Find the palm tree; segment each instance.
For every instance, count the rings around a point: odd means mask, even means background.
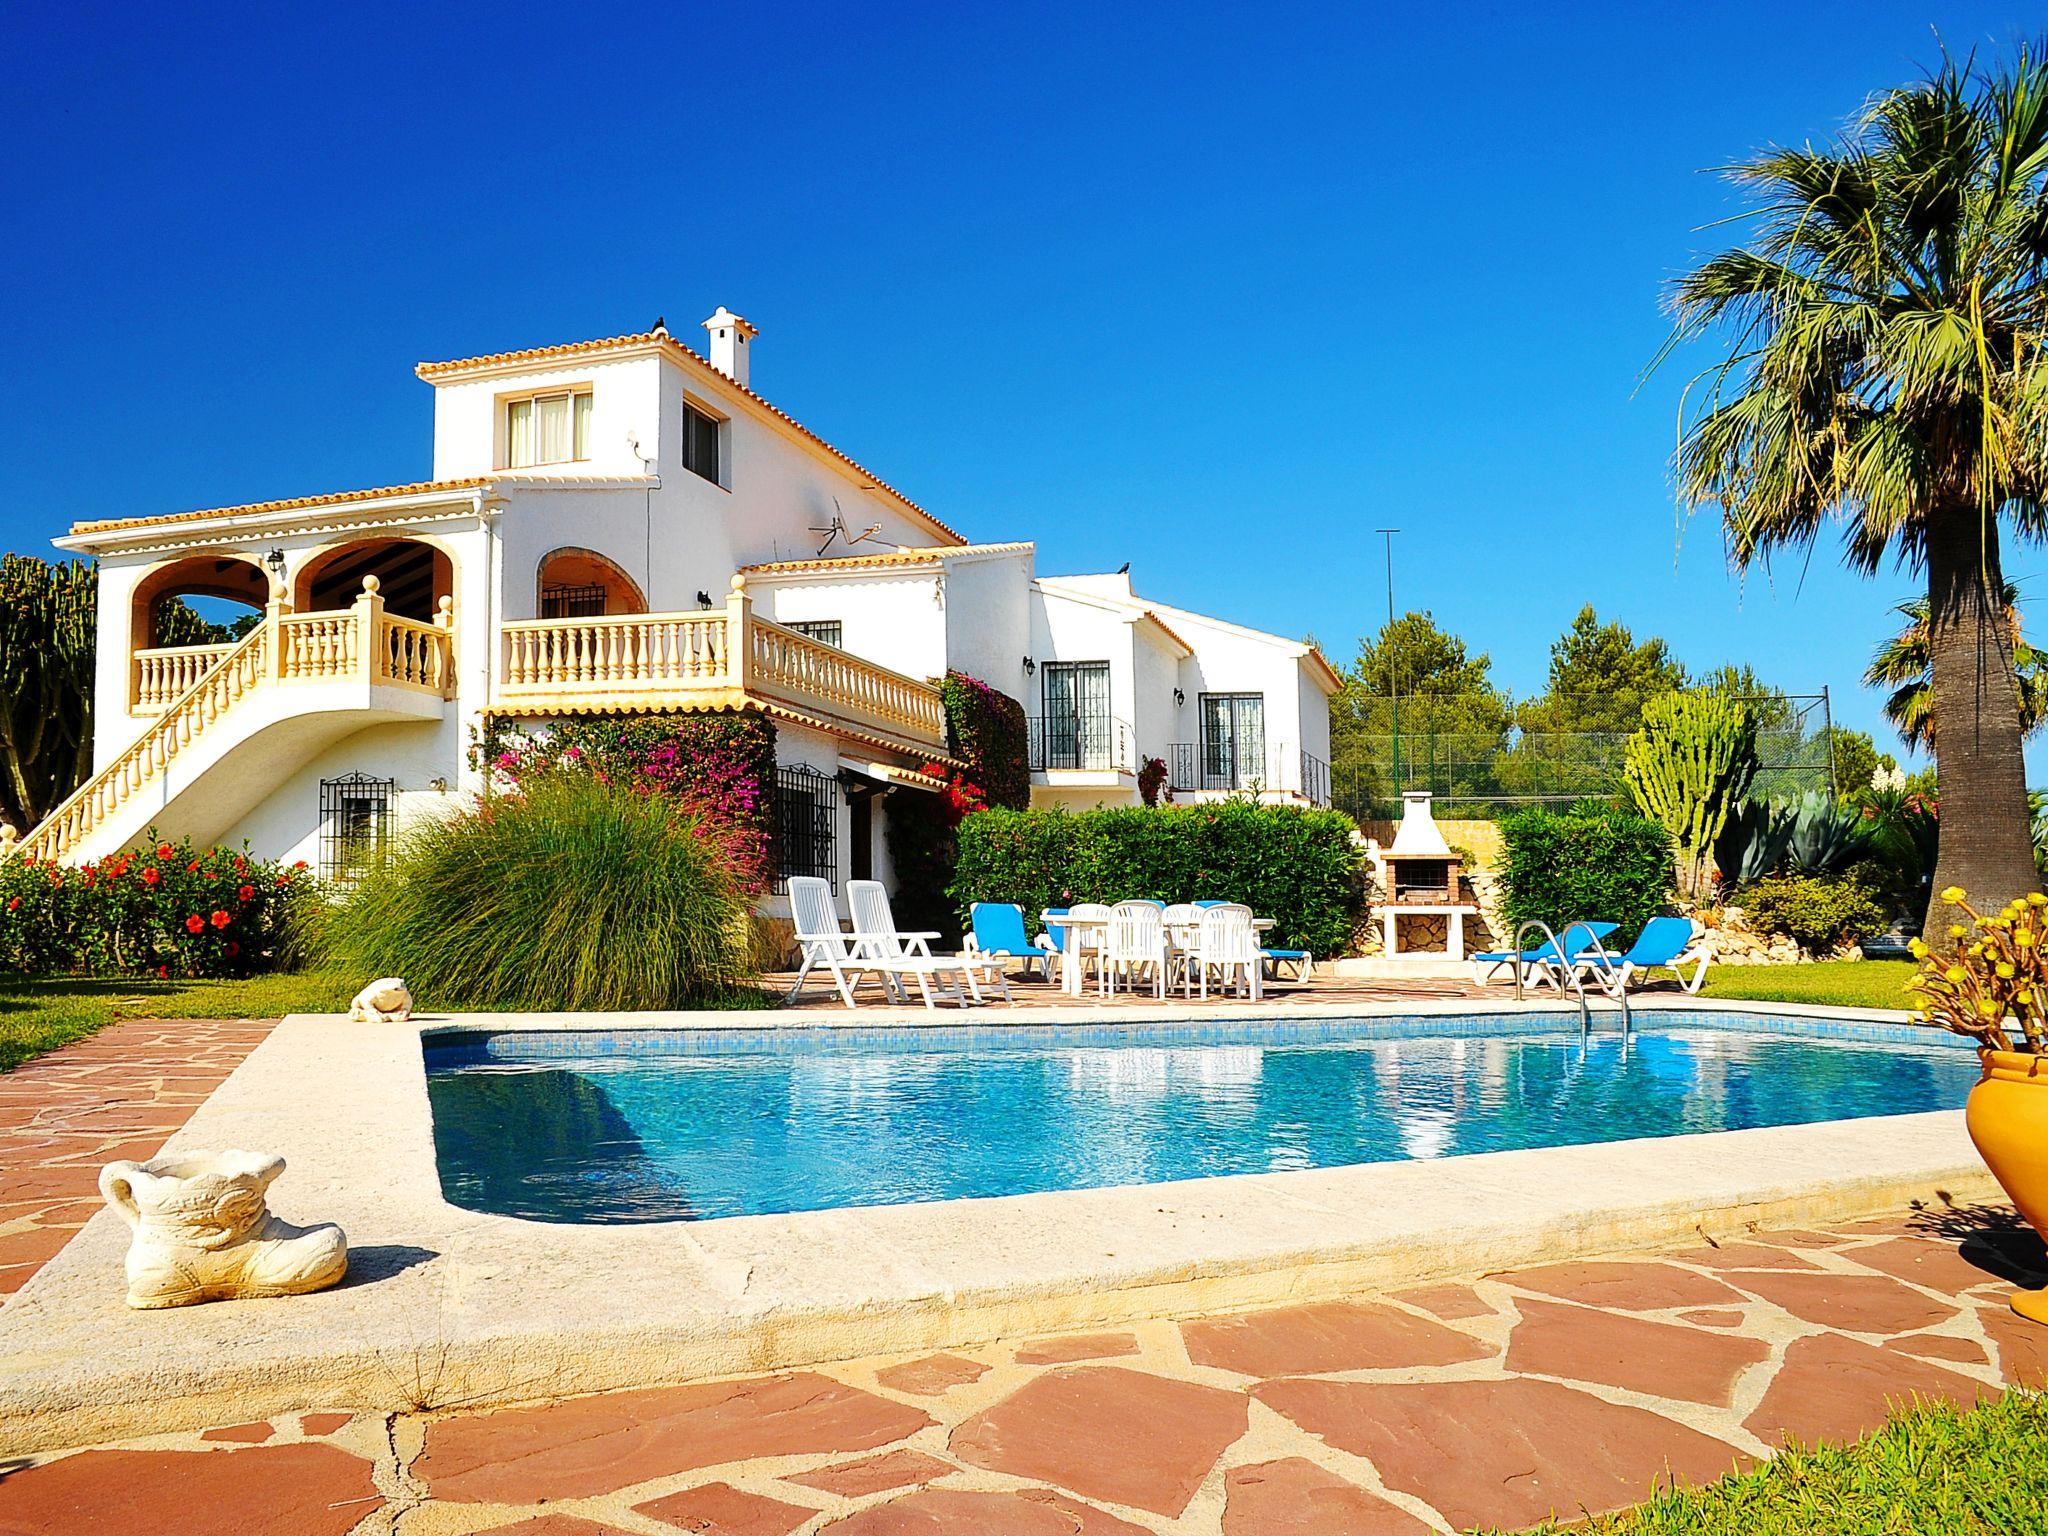
[[[1906,621],[1900,631],[1879,647],[1862,678],[1866,686],[1890,689],[1882,711],[1909,747],[1931,751],[1935,745],[1935,722],[1929,648],[1929,604],[1922,598],[1899,605],[1894,611]],[[2017,605],[2017,588],[2009,581],[2005,587],[2005,611],[2018,695],[2018,720],[2023,737],[2035,734],[2048,716],[2048,657],[2024,642]]]
[[[1930,666],[1942,799],[1942,833],[1934,891],[1961,885],[1990,910],[2038,886],[2030,844],[2012,637],[2000,559],[2001,533],[2038,540],[2048,528],[2043,498],[2048,442],[2048,62],[2028,47],[2001,73],[1947,60],[1925,80],[1880,94],[1832,145],[1766,149],[1729,172],[1751,199],[1749,241],[1710,259],[1675,284],[1673,345],[1713,332],[1728,352],[1690,388],[1676,464],[1684,503],[1719,508],[1734,565],[1744,569],[1783,549],[1805,554],[1829,522],[1841,524],[1850,565],[1872,574],[1889,556],[1927,579]],[[1939,935],[1951,917],[1937,893],[1925,929]]]

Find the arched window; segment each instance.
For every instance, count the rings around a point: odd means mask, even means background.
[[[536,614],[543,619],[647,613],[647,603],[635,581],[610,558],[586,548],[566,547],[554,550],[542,558],[537,567]]]

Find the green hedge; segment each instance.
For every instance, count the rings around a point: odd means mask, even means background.
[[[1540,920],[1559,931],[1572,920],[1612,921],[1621,925],[1616,940],[1629,943],[1650,918],[1669,912],[1675,889],[1674,851],[1670,836],[1660,824],[1632,814],[1575,809],[1567,815],[1532,809],[1503,818],[1502,910],[1512,932],[1499,936],[1505,948],[1525,921]]]
[[[1106,809],[1083,812],[986,810],[967,817],[958,830],[958,859],[950,891],[964,920],[974,901],[1015,902],[1029,914],[1079,901],[1224,899],[1243,902],[1276,922],[1267,942],[1283,947],[1306,948],[1319,957],[1345,954],[1366,915],[1364,860],[1352,819],[1343,813],[1233,801],[1214,805]]]

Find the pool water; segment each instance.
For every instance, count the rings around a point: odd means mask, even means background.
[[[463,1207],[554,1222],[614,1223],[713,1218],[1135,1184],[1780,1125],[1960,1107],[1979,1070],[1973,1053],[1908,1029],[1646,1013],[1628,1038],[1606,1017],[1590,1036],[1561,1015],[1561,1027],[1531,1028],[1527,1015],[1210,1025],[471,1033],[427,1038],[424,1051],[443,1194]]]

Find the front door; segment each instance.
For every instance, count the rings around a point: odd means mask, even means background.
[[[1110,765],[1110,665],[1105,662],[1049,662],[1043,667],[1044,730],[1044,767],[1048,769],[1103,769]]]

